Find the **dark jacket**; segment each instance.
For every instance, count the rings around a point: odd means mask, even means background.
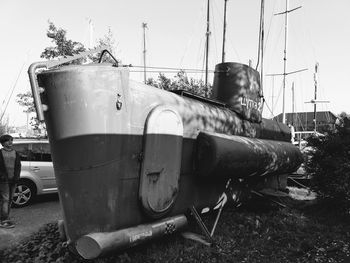
[[[13,180],[10,181],[8,178],[7,170],[5,166],[4,158],[3,157],[2,150],[0,150],[0,182],[17,183],[20,177],[21,167],[20,155],[16,152],[15,166],[14,169],[14,176]]]

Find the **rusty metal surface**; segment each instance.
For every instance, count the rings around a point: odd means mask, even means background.
[[[260,123],[253,123],[243,119],[237,114],[229,109],[184,97],[129,80],[128,69],[102,65],[90,65],[88,66],[70,66],[44,72],[38,75],[39,82],[44,91],[41,95],[42,102],[48,105],[48,110],[44,112],[52,153],[68,238],[73,242],[83,235],[93,232],[109,232],[134,226],[149,220],[144,213],[145,206],[154,214],[165,216],[161,211],[166,211],[166,216],[172,216],[184,213],[192,205],[199,209],[208,206],[214,206],[225,188],[226,181],[219,178],[207,180],[197,176],[193,166],[197,135],[201,132],[209,132],[273,140],[290,141],[290,133],[287,126],[265,119]],[[168,105],[175,109],[181,117],[183,125],[183,136],[167,134],[149,135],[150,149],[145,143],[145,123],[150,112],[159,105]],[[148,151],[152,153],[146,159],[150,169],[141,169],[144,154]],[[149,185],[140,191],[140,178],[147,178]],[[168,183],[169,174],[175,174]],[[171,158],[176,160],[169,166]]]
[[[198,174],[202,176],[208,176],[234,178],[242,178],[264,176],[271,174],[286,174],[291,172],[298,168],[303,160],[302,155],[297,147],[290,143],[278,141],[266,140],[236,136],[230,136],[221,134],[200,132],[197,141],[197,148],[196,165]]]
[[[108,233],[99,232],[86,235],[80,238],[77,242],[77,251],[84,259],[92,259],[102,255],[105,255],[111,252],[143,243],[149,240],[171,234],[183,228],[187,225],[187,218],[183,215],[178,215],[178,216],[167,218],[151,223],[140,225],[130,228]]]
[[[140,198],[143,207],[148,215],[152,217],[159,217],[169,210],[173,206],[179,191],[179,185],[181,164],[182,144],[182,137],[176,136],[149,134],[145,136],[145,143],[142,166],[140,176]]]
[[[29,78],[35,105],[37,116],[40,121],[44,121],[44,112],[48,106],[42,103],[40,97],[40,93],[42,93],[41,87],[39,87],[36,74],[36,71],[40,69],[50,69],[69,62],[73,61],[104,50],[106,50],[109,48],[106,46],[100,46],[100,47],[90,50],[81,53],[73,56],[69,56],[56,60],[52,60],[32,63],[29,68],[28,71]]]

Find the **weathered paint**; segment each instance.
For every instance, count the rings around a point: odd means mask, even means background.
[[[44,113],[51,147],[55,171],[62,207],[67,237],[74,244],[81,236],[97,232],[111,232],[135,226],[149,220],[149,215],[174,216],[185,213],[189,207],[194,206],[198,209],[215,206],[225,188],[226,180],[219,178],[200,178],[194,167],[197,135],[201,132],[207,132],[230,135],[234,135],[271,140],[290,141],[290,133],[287,126],[265,119],[260,123],[253,123],[242,119],[234,112],[222,106],[181,96],[129,80],[128,70],[124,68],[117,68],[105,65],[64,66],[59,69],[46,71],[38,74],[39,86],[45,88],[40,100],[49,107]],[[165,133],[147,134],[145,127],[147,118],[153,109],[163,105],[172,108],[180,115],[183,126],[183,135]],[[157,172],[161,176],[165,170],[158,170],[159,163],[151,164],[161,157],[165,167],[171,167],[172,173],[180,171],[179,178],[166,185],[165,179],[154,186],[159,195],[150,195],[150,186],[143,191],[140,179],[156,180]],[[176,157],[181,151],[181,166],[174,168],[172,159],[173,147],[162,147],[173,139]],[[159,147],[161,156],[143,158],[147,151],[152,151],[152,147]],[[161,185],[165,185],[168,190],[162,192]],[[141,167],[153,167],[149,172]],[[146,205],[150,200],[151,206]],[[147,144],[151,145],[149,150]]]
[[[153,109],[147,118],[145,131],[140,178],[140,199],[145,212],[152,217],[159,217],[167,212],[174,204],[179,191],[179,186],[181,163],[183,132],[183,128],[181,116],[173,109],[166,106],[158,106]]]
[[[297,147],[290,143],[285,142],[243,137],[241,136],[201,132],[198,137],[197,142],[197,152],[196,165],[199,176],[210,176],[228,178],[242,179],[250,177],[264,176],[274,174],[287,174],[293,172],[299,167],[303,160],[302,155]]]
[[[145,224],[109,233],[101,233],[103,232],[89,234],[81,237],[77,242],[77,251],[84,259],[92,259],[110,252],[137,245],[156,238],[171,234],[183,228],[187,225],[187,218],[183,215],[179,215],[174,217],[162,219],[162,220],[147,224]]]
[[[244,119],[255,122],[261,122],[262,118],[262,100],[261,96],[262,92],[260,89],[260,77],[259,72],[246,65],[239,63],[225,62],[227,63],[221,63],[216,65],[215,70],[213,86],[213,98],[219,101],[227,104],[229,108],[240,114]]]

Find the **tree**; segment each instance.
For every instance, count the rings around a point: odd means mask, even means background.
[[[211,87],[206,87],[203,81],[201,80],[197,80],[192,78],[188,78],[187,74],[183,71],[181,69],[174,77],[174,79],[171,79],[165,76],[164,74],[160,73],[156,81],[152,78],[149,78],[146,83],[149,85],[166,90],[183,90],[191,92],[191,93],[205,97],[209,97],[211,92]]]
[[[108,50],[114,58],[116,55],[116,49],[117,49],[116,45],[115,41],[116,42],[112,32],[110,28],[109,27],[107,34],[106,34],[101,38],[98,41],[96,48],[99,47],[106,46]],[[115,60],[110,56],[104,56],[101,62],[110,63],[114,64],[116,63],[118,64],[122,62],[119,60]],[[95,62],[98,62],[100,58],[101,54],[101,52],[98,53],[93,55],[91,59]]]
[[[312,178],[311,180],[312,188],[317,192],[320,199],[331,204],[331,207],[344,214],[349,214],[350,210],[350,119],[347,114],[340,115],[340,120],[336,126],[336,130],[324,136],[312,136],[308,138],[308,144],[311,148],[310,155],[306,162],[306,171],[310,174]]]
[[[27,117],[29,117],[29,115],[36,112],[35,109],[33,97],[31,91],[26,91],[28,92],[17,94],[16,102],[25,109],[22,111],[27,114]],[[29,123],[32,127],[33,130],[39,132],[39,134],[41,133],[41,129],[47,130],[46,129],[44,125],[45,124],[41,124],[35,115],[30,118],[30,123]]]
[[[47,59],[53,59],[59,57],[71,56],[77,54],[86,50],[84,46],[79,42],[67,39],[66,35],[67,31],[61,28],[57,28],[53,23],[49,21],[49,27],[46,34],[56,46],[46,47],[39,57]],[[24,108],[23,112],[25,112],[28,116],[35,112],[34,100],[33,99],[32,94],[29,90],[28,92],[22,93],[17,94],[17,103]],[[36,116],[30,118],[30,124],[32,127],[32,129],[41,133],[41,129],[46,130],[45,125],[39,122]],[[66,64],[80,64],[83,60],[78,60]]]
[[[54,44],[55,42],[55,46],[47,47],[45,49],[41,54],[41,58],[51,59],[62,56],[72,56],[81,52],[85,51],[86,49],[82,43],[74,41],[67,39],[66,35],[67,31],[61,28],[57,28],[50,20],[49,22],[49,28],[47,31],[47,37],[49,37]],[[74,61],[71,63],[76,64],[80,64],[82,60],[77,60],[79,61]]]
[[[66,38],[67,31],[61,28],[57,28],[50,20],[49,23],[49,27],[46,34],[51,40],[55,45],[50,47],[46,47],[39,57],[47,59],[53,59],[59,57],[73,56],[74,55],[87,50],[82,43],[71,40]],[[17,103],[24,108],[23,112],[25,112],[28,117],[30,113],[35,113],[35,109],[34,102],[32,95],[30,91],[29,92],[17,94]],[[110,29],[109,29],[108,33],[102,38],[98,40],[98,46],[107,46],[111,53],[114,55],[115,49],[115,41],[112,33]],[[45,126],[39,122],[36,116],[30,118],[30,124],[34,130],[40,131],[41,129],[45,129]],[[105,56],[103,62],[109,62],[116,63],[110,56]],[[73,61],[66,64],[81,64],[85,59],[78,59],[80,60]],[[91,58],[94,62],[99,59],[100,55],[99,54]]]

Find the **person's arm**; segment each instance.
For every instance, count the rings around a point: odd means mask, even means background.
[[[19,181],[21,169],[21,162],[20,155],[16,152],[15,168],[14,174],[13,183],[17,183]]]

